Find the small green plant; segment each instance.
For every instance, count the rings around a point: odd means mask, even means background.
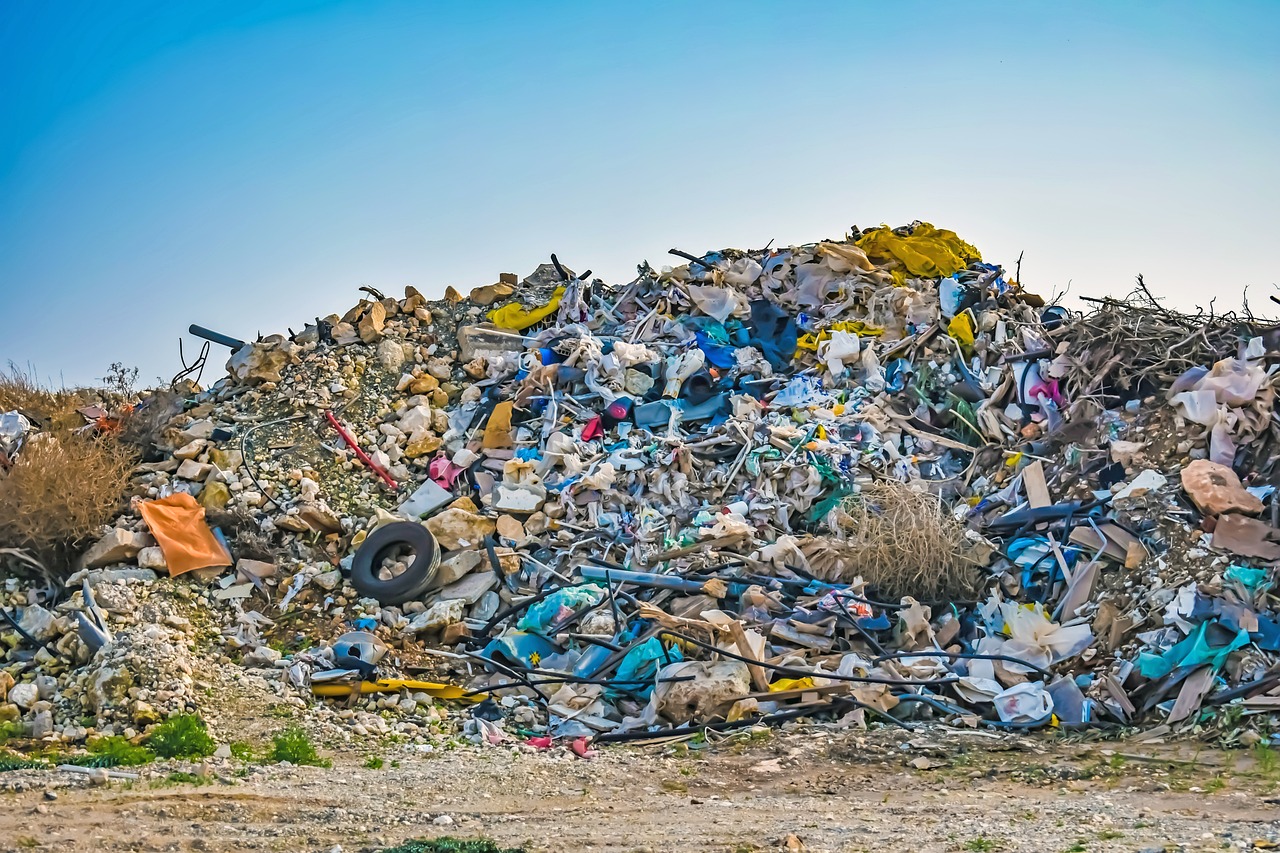
[[[1280,765],[1280,757],[1270,745],[1259,743],[1252,748],[1251,753],[1259,773],[1267,777],[1273,776]]]
[[[974,851],[977,853],[986,853],[986,851],[993,851],[999,849],[999,843],[983,836],[979,836],[965,842],[964,849],[967,851]]]
[[[1124,837],[1125,833],[1115,830],[1102,830],[1096,834],[1097,839],[1102,841],[1119,839]]]
[[[273,737],[273,746],[268,759],[274,762],[288,762],[295,765],[301,765],[327,767],[331,766],[331,762],[325,759],[321,759],[305,731],[297,726],[291,726]]]
[[[492,841],[485,839],[466,840],[449,837],[442,837],[429,840],[424,839],[408,841],[393,848],[387,848],[381,853],[524,853],[523,848],[500,848]]]
[[[102,759],[104,763],[100,763],[95,766],[136,766],[146,764],[154,760],[155,756],[152,750],[134,744],[124,737],[118,736],[102,737],[89,744],[89,751],[92,756]]]
[[[254,758],[254,751],[252,746],[245,742],[238,741],[230,743],[229,748],[231,753],[234,758],[244,761],[252,761]]]
[[[1221,776],[1215,776],[1206,783],[1204,787],[1207,792],[1214,793],[1221,790],[1226,787],[1226,780]]]
[[[1084,842],[1078,840],[1070,847],[1065,849],[1064,853],[1087,853],[1087,849],[1083,843]]]
[[[206,724],[199,716],[185,714],[172,717],[154,727],[150,733],[147,742],[150,748],[158,757],[183,759],[200,758],[210,755],[216,750],[216,744],[208,733]]]
[[[166,781],[173,784],[188,784],[201,785],[209,783],[209,778],[194,773],[182,771],[173,771],[166,776]]]
[[[384,763],[383,758],[379,756],[369,756],[362,765],[367,769],[378,770],[383,769]]]
[[[37,849],[40,845],[39,841],[33,837],[27,836],[23,836],[16,839],[17,846],[22,849]]]

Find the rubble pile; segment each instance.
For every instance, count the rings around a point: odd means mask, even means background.
[[[945,723],[1003,728],[1123,726],[1200,731],[1224,719],[1261,723],[1243,736],[1256,742],[1280,696],[1280,620],[1271,594],[1280,547],[1276,494],[1275,368],[1280,351],[1276,325],[1249,315],[1185,315],[1163,308],[1141,282],[1132,298],[1097,300],[1083,316],[1034,295],[954,233],[919,222],[796,247],[708,252],[615,286],[552,263],[432,302],[410,287],[400,300],[372,290],[352,310],[248,343],[199,330],[232,350],[225,377],[202,389],[187,377],[120,414],[123,432],[141,448],[130,506],[72,568],[43,567],[65,584],[42,590],[14,575],[5,584],[15,629],[3,637],[12,684],[0,715],[30,736],[82,740],[93,727],[136,734],[164,716],[218,701],[191,688],[210,661],[236,660],[289,700],[359,736],[392,732],[426,737],[459,719],[477,740],[587,744],[817,718],[847,725]],[[0,416],[0,452],[17,459],[40,430],[19,411]]]

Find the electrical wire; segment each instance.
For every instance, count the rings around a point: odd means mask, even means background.
[[[767,668],[786,676],[796,678],[813,677],[855,683],[878,684],[909,687],[929,687],[955,683],[960,680],[955,677],[927,680],[913,680],[891,679],[868,676],[847,676],[837,673],[824,672],[785,666],[757,660],[737,654],[689,636],[664,628],[661,633],[742,662]]]

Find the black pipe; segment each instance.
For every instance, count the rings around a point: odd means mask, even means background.
[[[189,333],[196,336],[227,347],[234,351],[242,348],[247,345],[245,341],[237,339],[192,323],[189,327]]]

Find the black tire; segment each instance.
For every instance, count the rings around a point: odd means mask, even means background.
[[[433,536],[423,525],[412,522],[396,522],[381,527],[367,537],[356,552],[351,569],[350,583],[364,596],[373,598],[383,605],[395,605],[419,597],[430,587],[437,574],[439,553],[438,546]],[[391,550],[402,545],[410,547],[415,555],[403,574],[385,581],[378,578],[377,573],[383,559]]]

